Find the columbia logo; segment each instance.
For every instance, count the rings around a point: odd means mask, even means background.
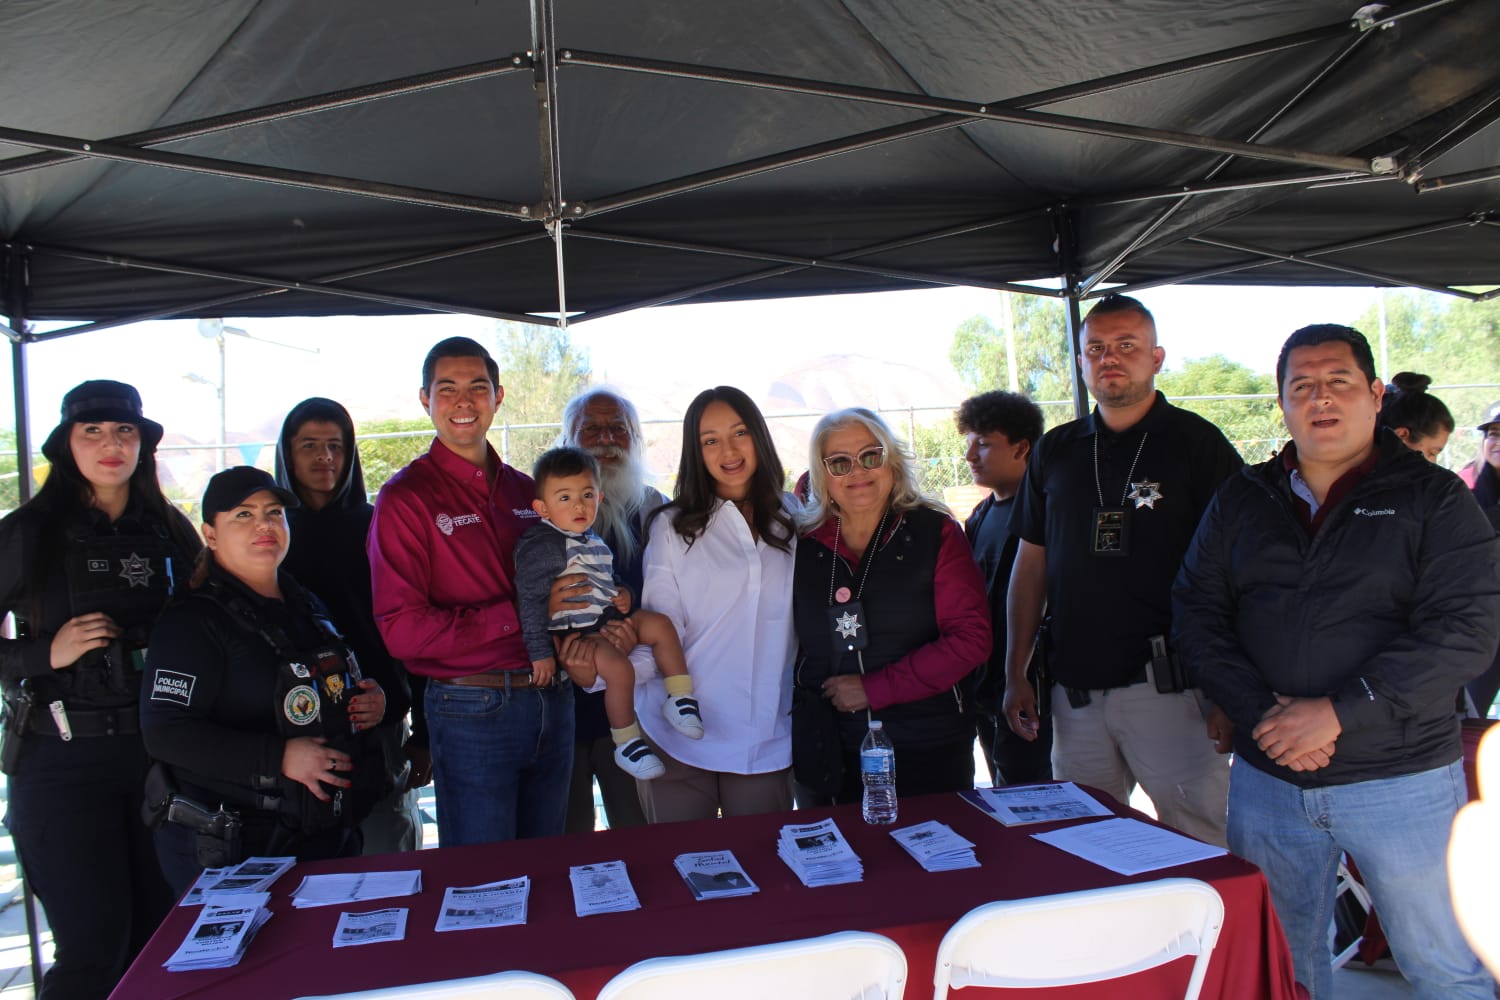
[[[1372,517],[1389,516],[1395,515],[1396,511],[1391,508],[1381,508],[1375,509],[1369,508],[1355,507],[1353,513],[1358,516]]]

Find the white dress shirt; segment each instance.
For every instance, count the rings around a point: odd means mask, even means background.
[[[676,760],[705,770],[742,774],[767,773],[791,765],[790,719],[792,666],[797,646],[790,613],[794,556],[753,538],[748,524],[733,503],[725,500],[712,514],[704,530],[690,548],[671,526],[669,511],[654,519],[644,557],[643,607],[666,615],[677,628],[702,715],[704,737],[694,741],[679,734],[661,714],[666,695],[648,646],[637,647],[631,658],[637,672],[636,708],[642,728],[655,743]]]

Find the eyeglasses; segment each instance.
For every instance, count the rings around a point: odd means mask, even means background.
[[[589,422],[580,426],[578,436],[581,440],[585,439],[602,440],[606,438],[615,441],[628,441],[631,435],[628,426],[622,422],[603,424]]]
[[[885,450],[883,446],[874,446],[863,450],[855,456],[838,454],[826,457],[822,460],[828,473],[835,478],[841,478],[853,472],[856,463],[865,470],[872,470],[880,468],[885,464]]]

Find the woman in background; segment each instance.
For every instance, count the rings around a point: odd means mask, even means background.
[[[1436,462],[1455,428],[1455,421],[1444,402],[1426,391],[1432,382],[1430,376],[1410,372],[1398,372],[1387,386],[1377,421],[1378,426],[1388,427],[1411,449],[1421,452],[1432,462]]]

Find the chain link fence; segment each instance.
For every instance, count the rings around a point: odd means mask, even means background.
[[[877,410],[898,435],[912,444],[924,491],[940,497],[972,487],[962,439],[953,425],[953,407],[909,407]],[[1287,437],[1274,394],[1178,397],[1172,402],[1201,415],[1224,430],[1247,463],[1264,461],[1278,450]],[[275,442],[250,442],[225,445],[222,461],[215,446],[163,446],[157,454],[162,481],[168,496],[191,515],[207,480],[221,463],[273,467]],[[1440,462],[1454,471],[1476,457],[1480,435],[1473,428],[1476,418],[1500,393],[1500,383],[1433,387],[1432,391],[1446,401],[1459,423]],[[370,497],[401,468],[428,449],[433,436],[430,427],[411,431],[365,435],[357,439]],[[820,412],[773,412],[766,416],[790,486],[807,466],[810,434]],[[500,424],[490,429],[490,441],[506,462],[525,471],[555,440],[561,424]],[[679,417],[643,420],[649,466],[659,488],[670,496],[679,458],[681,438]],[[1073,418],[1072,400],[1039,401],[1048,429]],[[14,471],[0,472],[0,513],[18,506],[18,477]],[[45,475],[46,464],[34,455],[38,475]]]

